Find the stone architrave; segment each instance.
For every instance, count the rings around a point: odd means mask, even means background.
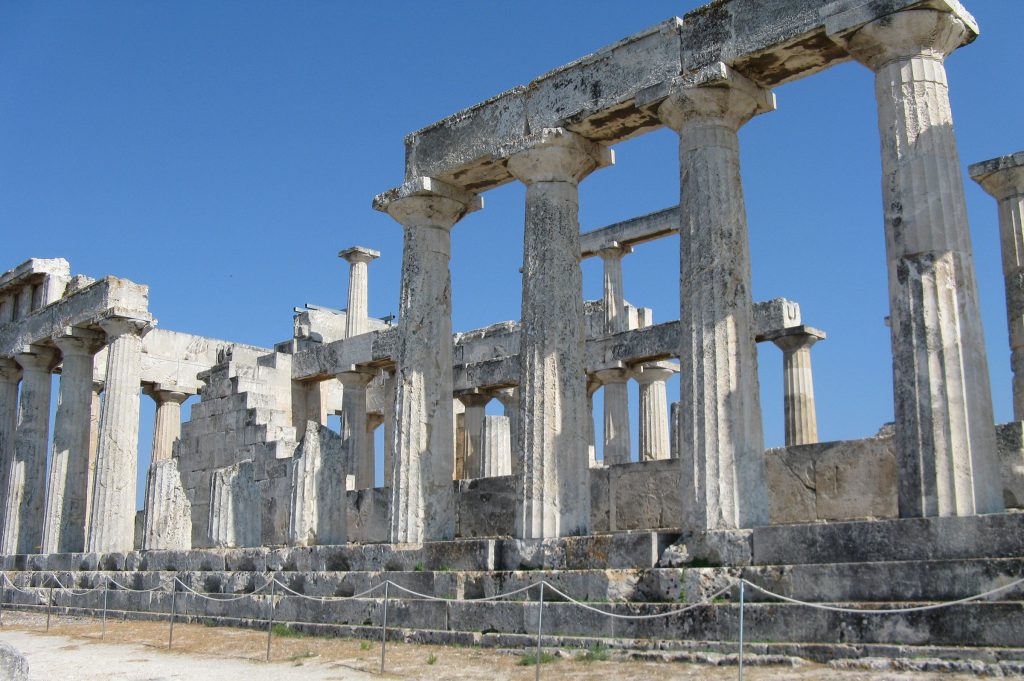
[[[212,546],[224,548],[260,546],[262,531],[262,504],[259,488],[255,480],[254,461],[244,460],[234,465],[213,471],[208,524]]]
[[[477,392],[461,394],[457,396],[465,407],[463,432],[464,464],[462,475],[462,479],[472,479],[484,477],[484,452],[485,448],[484,429],[485,410],[487,404],[491,399],[489,395]]]
[[[921,8],[897,12],[860,27],[846,37],[852,56],[874,71],[882,154],[883,200],[888,265],[897,453],[899,472],[898,504],[900,517],[968,515],[1001,511],[1003,507],[989,377],[959,159],[955,141],[944,59],[977,32],[969,15]]]
[[[347,542],[347,508],[345,484],[345,472],[348,468],[346,460],[347,456],[344,440],[331,430],[314,422],[310,422],[292,464],[292,490],[289,539],[293,545],[319,545],[342,544]]]
[[[85,543],[89,472],[89,452],[91,445],[91,417],[93,388],[93,359],[103,342],[98,333],[69,330],[66,335],[53,341],[63,355],[57,407],[53,432],[52,451],[42,539],[42,553],[72,553],[85,551]]]
[[[757,363],[752,314],[750,259],[746,217],[739,163],[738,128],[756,114],[774,109],[774,95],[720,62],[676,84],[657,111],[662,121],[680,135],[680,398],[689,407],[682,413],[681,436],[684,526],[699,530],[744,528],[768,524],[768,500]]]
[[[137,443],[139,423],[142,336],[152,328],[152,320],[124,318],[108,318],[99,323],[107,336],[108,351],[103,403],[100,418],[96,465],[87,546],[87,551],[99,553],[131,551],[134,546],[138,457]]]
[[[668,403],[667,398],[667,381],[679,370],[675,364],[668,362],[654,362],[641,365],[634,371],[634,377],[639,385],[639,461],[647,461],[671,458],[671,452]]]
[[[3,531],[2,552],[7,555],[38,553],[41,545],[46,481],[46,466],[51,396],[51,372],[57,361],[56,350],[32,345],[28,350],[13,357],[22,370],[22,377],[13,455],[8,476],[7,506]]]
[[[455,531],[455,502],[452,484],[454,463],[452,347],[450,269],[451,227],[469,212],[483,206],[480,197],[431,178],[418,178],[375,198],[374,208],[388,213],[403,226],[404,235],[398,335],[396,351],[396,392],[392,494],[390,509],[390,538],[395,543],[453,539]]]
[[[604,437],[603,458],[604,466],[631,463],[631,442],[628,385],[630,372],[622,367],[601,369],[593,375],[603,386]]]
[[[610,246],[599,251],[603,266],[603,301],[605,316],[605,334],[614,334],[628,330],[628,319],[625,304],[622,268],[622,258],[632,252],[632,248],[613,242]]]
[[[586,534],[590,526],[589,468],[587,459],[586,382],[584,367],[583,309],[578,208],[578,183],[596,169],[614,163],[611,150],[562,128],[548,128],[527,137],[522,144],[522,150],[511,154],[507,164],[510,173],[527,186],[525,219],[520,342],[520,442],[524,450],[523,471],[517,494],[516,537],[529,539]]]
[[[785,446],[811,444],[818,443],[818,438],[810,348],[817,342],[826,338],[825,332],[806,326],[798,326],[784,329],[764,335],[764,340],[771,340],[783,353],[784,408]]]
[[[969,166],[971,176],[983,189],[997,200],[1001,250],[1007,306],[1007,318],[1013,377],[1013,405],[1015,421],[1024,421],[1024,151]]]
[[[17,420],[18,387],[21,377],[21,369],[14,360],[0,357],[0,528],[3,527],[3,519],[6,514],[6,501],[8,489],[8,478],[14,457]]]
[[[375,475],[375,464],[371,442],[367,435],[367,420],[366,399],[367,387],[374,377],[374,372],[353,370],[340,373],[335,376],[343,386],[341,425],[342,436],[347,452],[348,474],[355,475],[355,489],[365,489],[374,487]]]
[[[484,418],[482,430],[483,448],[481,477],[493,477],[511,475],[510,418],[505,416],[489,415]]]
[[[346,260],[350,265],[348,292],[348,305],[346,315],[346,339],[368,332],[368,263],[380,257],[380,252],[360,246],[355,246],[340,252],[338,256]]]
[[[182,551],[191,549],[191,506],[183,487],[177,458],[168,458],[153,461],[148,471],[142,550],[177,550]]]

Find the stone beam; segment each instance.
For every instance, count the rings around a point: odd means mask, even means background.
[[[506,166],[510,150],[518,147],[528,131],[561,127],[608,146],[661,126],[654,112],[636,104],[638,91],[722,62],[765,88],[807,76],[850,58],[842,42],[844,33],[873,20],[912,7],[937,7],[969,17],[956,0],[842,0],[830,4],[819,0],[774,0],[766,12],[766,4],[747,0],[719,0],[679,18],[670,19],[573,62],[410,134],[406,139],[406,179],[430,176],[474,192],[486,191],[513,179]]]
[[[393,366],[398,326],[359,335],[351,339],[332,342],[295,353],[292,357],[292,379],[298,381],[325,380],[354,366],[367,367],[378,367]]]
[[[171,385],[185,392],[195,392],[203,383],[196,378],[198,373],[209,370],[219,362],[218,357],[228,350],[234,352],[241,350],[249,351],[258,356],[272,353],[270,349],[161,329],[154,329],[143,337],[141,379],[144,384]],[[104,370],[105,359],[97,368],[98,372]]]
[[[581,237],[581,257],[586,258],[598,256],[600,252],[617,244],[626,247],[661,238],[678,232],[679,218],[678,205],[672,207],[583,233]]]

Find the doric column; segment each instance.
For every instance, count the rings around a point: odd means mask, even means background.
[[[87,545],[88,552],[125,552],[133,549],[138,457],[137,443],[138,435],[142,337],[152,326],[151,320],[124,318],[108,318],[99,323],[107,336],[108,352],[103,404],[100,418],[95,477]]]
[[[46,478],[46,466],[51,396],[51,372],[56,363],[57,355],[55,349],[33,346],[13,358],[22,369],[22,379],[18,405],[17,429],[15,433],[14,452],[8,477],[7,505],[2,544],[2,554],[20,554],[37,553],[41,545]]]
[[[472,392],[456,395],[465,408],[463,434],[464,448],[464,466],[462,478],[467,479],[483,478],[484,448],[483,430],[486,404],[491,400],[490,396],[479,392]]]
[[[509,420],[509,430],[511,461],[511,474],[517,475],[522,473],[522,448],[518,439],[520,435],[519,422],[520,413],[519,404],[519,387],[509,387],[494,391],[494,396],[502,403],[504,410],[504,414]]]
[[[94,355],[101,348],[102,340],[96,333],[69,330],[68,334],[53,341],[63,355],[57,408],[53,432],[53,442],[42,538],[42,553],[67,553],[84,551],[85,541],[89,473],[88,469],[91,440],[91,417]]]
[[[520,538],[541,538],[581,534],[589,532],[590,501],[584,361],[583,312],[578,209],[578,182],[591,172],[614,161],[610,150],[565,129],[544,129],[523,141],[523,150],[508,158],[508,171],[527,186],[523,266],[520,356],[520,440],[524,450],[523,474],[517,498],[516,533]]]
[[[90,415],[90,441],[88,457],[86,496],[86,511],[85,526],[87,530],[90,525],[90,519],[91,515],[98,444],[99,424],[102,402],[103,382],[94,380],[92,384],[92,389]]]
[[[485,416],[483,424],[483,452],[480,477],[493,477],[511,475],[510,420],[508,416]]]
[[[171,459],[174,442],[180,438],[181,428],[181,405],[190,397],[189,393],[159,386],[146,391],[156,403],[155,422],[152,445],[152,463]]]
[[[348,292],[348,306],[346,314],[346,339],[368,332],[368,263],[380,256],[378,251],[359,246],[357,246],[341,251],[338,255],[350,264]]]
[[[592,375],[603,387],[604,436],[603,461],[606,466],[631,462],[631,445],[628,382],[631,373],[623,367],[601,369]]]
[[[596,439],[594,411],[594,395],[601,386],[600,382],[592,373],[587,376],[586,390],[587,402],[587,437],[588,459],[588,467],[593,468],[599,466],[596,456]]]
[[[21,369],[13,359],[0,358],[0,527],[2,529],[7,506],[6,501],[8,489],[9,476],[14,457],[17,419],[18,386],[21,376]]]
[[[604,291],[603,298],[605,317],[605,334],[613,334],[628,330],[628,318],[625,305],[622,269],[622,257],[632,252],[632,248],[628,246],[622,246],[615,242],[610,246],[601,250],[599,254],[603,263],[603,275]]]
[[[671,452],[669,421],[669,411],[667,397],[667,381],[679,370],[675,364],[668,362],[654,362],[640,365],[633,374],[639,385],[639,417],[640,421],[639,438],[639,461],[645,461],[670,458]]]
[[[384,424],[385,418],[383,414],[377,413],[368,413],[367,418],[365,447],[367,460],[372,463],[371,468],[373,472],[370,481],[370,487],[376,487],[376,458],[375,435],[377,428]]]
[[[806,326],[797,326],[764,335],[764,339],[772,341],[783,353],[784,406],[785,440],[786,446],[818,443],[818,439],[810,348],[818,341],[826,338],[825,332]]]
[[[1013,376],[1013,397],[1014,421],[1024,421],[1024,151],[969,166],[970,176],[998,201],[999,227],[1007,307],[1007,317]]]
[[[367,428],[366,393],[368,384],[373,380],[375,373],[353,370],[337,374],[337,378],[343,386],[341,422],[341,432],[348,455],[349,474],[355,475],[355,489],[365,489],[374,487],[375,475],[375,465],[372,446],[368,446]]]
[[[943,58],[975,34],[970,17],[929,9],[901,11],[860,27],[847,40],[852,55],[874,71],[882,154],[883,200],[888,261],[897,453],[899,468],[899,514],[903,517],[963,515],[1001,511],[1003,506],[988,372],[960,166],[953,129]]]
[[[400,295],[400,316],[396,354],[396,410],[394,434],[395,465],[392,483],[391,540],[397,542],[452,539],[455,529],[454,494],[452,484],[453,462],[453,433],[450,257],[451,243],[450,230],[465,214],[482,206],[480,198],[453,186],[430,178],[419,178],[374,199],[375,209],[386,211],[404,227],[403,259]]]
[[[384,486],[390,488],[393,479],[394,454],[396,443],[394,432],[397,390],[395,369],[393,368],[385,370],[384,384],[383,388],[384,394],[384,437],[383,441],[384,453]]]
[[[739,164],[738,128],[756,114],[774,109],[773,95],[721,63],[703,70],[673,90],[657,110],[662,121],[680,134],[680,325],[681,401],[689,407],[682,414],[681,432],[684,526],[700,530],[751,527],[768,523],[767,490],[757,364],[752,317],[751,280],[747,224]]]

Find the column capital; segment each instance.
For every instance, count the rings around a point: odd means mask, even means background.
[[[168,386],[161,384],[148,384],[143,386],[143,392],[151,397],[158,406],[167,403],[174,403],[180,405],[195,393],[176,386]]]
[[[483,200],[479,195],[468,192],[458,187],[429,177],[419,177],[406,182],[402,185],[374,197],[372,205],[375,210],[387,213],[394,219],[405,227],[427,227],[449,229],[465,215],[483,207]]]
[[[620,259],[633,252],[633,247],[629,245],[624,245],[617,241],[613,241],[595,252],[604,260]]]
[[[492,398],[491,393],[483,392],[478,389],[473,389],[466,391],[461,391],[455,394],[455,398],[459,400],[466,408],[474,407],[478,407],[486,405]]]
[[[99,321],[98,324],[103,330],[106,336],[108,342],[120,337],[128,335],[143,337],[155,326],[155,320],[151,319],[120,317],[109,317]]]
[[[627,382],[631,376],[631,372],[623,366],[612,366],[596,370],[591,375],[602,385]]]
[[[62,334],[54,337],[53,342],[63,356],[75,355],[80,356],[93,356],[103,347],[105,339],[104,334],[90,330],[68,327],[63,330]]]
[[[1020,151],[1013,154],[1000,157],[971,165],[968,170],[971,178],[981,186],[983,190],[998,200],[1003,200],[1016,196],[1024,196],[1024,151]]]
[[[666,381],[679,372],[679,368],[678,364],[671,362],[664,361],[660,362],[650,362],[642,364],[634,368],[633,373],[633,377],[639,384],[647,384],[660,381]]]
[[[525,137],[503,151],[508,157],[507,168],[515,178],[528,185],[540,182],[566,182],[574,185],[597,169],[614,164],[614,152],[609,148],[563,128],[545,128],[540,131]]]
[[[351,365],[346,371],[338,372],[334,377],[344,386],[366,386],[379,374],[375,371],[369,370]]]
[[[754,116],[774,110],[776,105],[774,94],[723,63],[719,62],[644,90],[637,94],[637,105],[644,108],[655,109],[660,120],[678,133],[687,122],[694,121],[722,124],[736,130]]]
[[[16,383],[20,380],[21,370],[15,359],[0,357],[0,382]]]
[[[354,246],[338,252],[338,257],[344,259],[350,264],[363,263],[368,263],[380,257],[380,252],[363,246]]]
[[[977,28],[971,24],[972,18],[958,13],[927,8],[903,10],[872,21],[856,29],[846,40],[846,45],[854,59],[876,72],[891,62],[918,57],[924,57],[941,61],[959,47],[972,41],[977,36]]]
[[[827,338],[826,333],[818,329],[804,325],[786,328],[764,334],[763,340],[772,342],[784,352],[791,352],[812,346],[820,340]]]
[[[58,354],[56,349],[36,345],[32,345],[24,349],[14,356],[14,361],[20,366],[23,371],[40,371],[48,373],[58,364]]]

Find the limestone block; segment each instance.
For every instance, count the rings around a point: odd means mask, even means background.
[[[344,474],[346,470],[348,456],[341,437],[326,427],[311,421],[306,425],[306,431],[292,464],[291,517],[289,532],[290,543],[297,545],[338,544],[347,542],[347,517],[345,503]]]
[[[996,426],[996,431],[1002,481],[1004,502],[1007,508],[1024,508],[1024,422],[1016,421]]]
[[[213,472],[210,498],[208,523],[210,540],[216,547],[246,547],[259,545],[261,537],[261,508],[259,491],[254,478],[254,466],[250,459]]]
[[[29,666],[28,662],[23,654],[10,644],[4,642],[0,644],[0,680],[5,681],[28,681],[29,677]]]
[[[388,508],[390,501],[390,489],[386,487],[351,490],[347,492],[347,517],[348,541],[362,543],[385,542],[389,540]]]
[[[173,458],[154,462],[150,466],[146,495],[145,520],[142,541],[142,550],[172,550],[183,551],[191,548],[191,509],[182,484],[178,466],[178,459]]]
[[[759,342],[762,337],[774,331],[801,326],[801,311],[798,303],[782,298],[776,298],[768,301],[758,301],[753,304],[753,320],[755,337]]]
[[[512,536],[515,530],[514,517],[516,498],[515,477],[510,475],[457,481],[456,494],[457,528],[459,537],[479,537]]]

